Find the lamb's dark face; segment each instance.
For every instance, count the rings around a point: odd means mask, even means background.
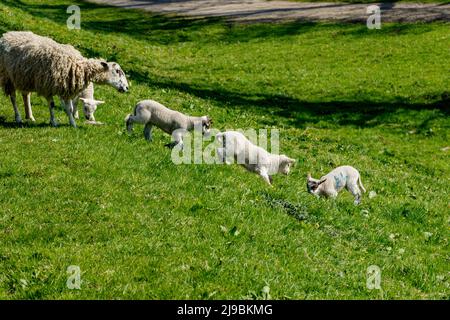
[[[129,89],[128,81],[127,80],[125,74],[121,68],[118,63],[112,62],[102,62],[102,64],[104,68],[108,73],[108,78],[107,82],[115,88],[120,92],[123,93],[128,91]]]
[[[308,193],[314,193],[317,189],[319,186],[318,182],[314,181],[312,181],[308,180],[307,183],[307,189]]]
[[[323,180],[312,179],[310,175],[308,175],[307,180],[307,189],[308,193],[315,194],[317,191],[320,185],[326,181],[325,179]]]
[[[202,134],[204,135],[208,135],[212,126],[212,119],[206,116],[202,117]]]

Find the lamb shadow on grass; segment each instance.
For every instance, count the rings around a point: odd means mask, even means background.
[[[431,110],[437,110],[439,116],[450,116],[450,104],[449,93],[431,94],[420,100],[429,101],[421,103],[408,101],[401,97],[385,97],[374,102],[369,96],[352,100],[348,99],[323,101],[307,101],[284,95],[265,93],[257,93],[235,92],[219,88],[206,87],[173,81],[159,77],[154,79],[148,76],[135,71],[129,71],[130,75],[135,81],[146,85],[163,89],[171,89],[186,93],[202,99],[214,101],[224,105],[228,108],[238,108],[266,115],[274,115],[286,119],[289,125],[303,128],[309,123],[315,123],[321,121],[327,121],[333,124],[361,127],[373,127],[388,122],[391,115],[400,110],[410,111]],[[275,118],[273,124],[277,123]]]

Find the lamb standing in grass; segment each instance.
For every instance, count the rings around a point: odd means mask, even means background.
[[[217,154],[220,160],[221,161],[230,164],[227,157],[232,157],[240,164],[250,171],[259,174],[270,186],[272,183],[272,175],[279,173],[287,175],[290,171],[290,167],[295,163],[295,160],[290,158],[285,155],[278,155],[269,153],[264,149],[251,143],[242,133],[235,131],[227,131],[216,135],[217,141],[223,145],[217,149]]]
[[[27,93],[36,92],[48,100],[50,112],[50,121],[53,126],[57,125],[54,116],[54,96],[61,96],[71,125],[76,128],[72,101],[75,97],[88,87],[91,82],[101,84],[108,84],[114,87],[120,92],[126,92],[128,88],[128,83],[124,73],[118,64],[97,59],[87,59],[68,50],[66,45],[62,45],[48,38],[36,35],[31,32],[7,32],[0,39],[0,85],[11,100],[15,113],[16,122],[22,122],[16,103],[16,90],[20,91],[29,97]],[[30,101],[23,101],[27,104]]]
[[[207,134],[209,132],[212,122],[208,116],[196,117],[186,115],[174,110],[172,110],[153,100],[145,100],[140,102],[135,106],[134,113],[128,115],[125,119],[128,132],[132,132],[134,123],[139,123],[145,125],[144,131],[144,135],[147,141],[152,141],[152,127],[155,126],[161,129],[165,132],[171,134],[174,141],[166,145],[167,146],[172,148],[178,145],[182,148],[183,146],[183,137],[186,132],[196,129],[201,130],[202,134]]]
[[[105,103],[104,101],[96,100],[94,97],[94,84],[91,82],[85,90],[84,90],[78,95],[73,99],[74,112],[74,116],[77,120],[79,118],[77,108],[80,99],[83,105],[83,110],[86,120],[95,123],[96,121],[94,115],[98,105]]]
[[[72,114],[75,119],[79,119],[78,108],[77,109],[79,100],[81,100],[83,105],[83,110],[86,120],[92,123],[97,123],[95,119],[94,114],[98,106],[99,105],[105,103],[104,101],[96,100],[94,97],[94,86],[92,81],[85,90],[84,90],[72,100],[73,110]],[[23,97],[25,106],[26,119],[28,119],[34,122],[35,120],[32,113],[31,102],[31,98],[30,100],[31,93],[22,93]],[[60,97],[61,102],[64,109],[66,109],[62,98]]]
[[[352,193],[355,198],[355,204],[359,204],[361,201],[361,192],[358,186],[358,183],[364,193],[366,191],[361,181],[361,178],[358,170],[350,166],[340,166],[319,179],[313,179],[309,173],[307,177],[307,188],[308,192],[318,197],[323,195],[323,196],[335,198],[342,189],[345,188]]]

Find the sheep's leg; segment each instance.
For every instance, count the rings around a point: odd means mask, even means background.
[[[79,119],[78,104],[78,100],[79,102],[78,98],[76,98],[72,100],[73,108],[73,113],[72,111],[73,116],[75,119]]]
[[[75,128],[77,127],[76,124],[73,113],[73,105],[72,100],[69,99],[64,101],[65,107],[65,109],[66,113],[69,118],[69,122],[71,126]]]
[[[56,127],[58,124],[56,120],[55,119],[54,111],[55,105],[53,98],[49,98],[48,100],[49,106],[50,118],[50,122],[51,126]]]
[[[152,125],[150,124],[146,124],[144,128],[144,136],[147,141],[151,142],[152,140]]]
[[[12,103],[15,114],[15,119],[16,123],[20,124],[22,123],[22,119],[21,117],[17,106],[16,95],[15,91],[11,93],[10,96],[11,103]]]
[[[33,116],[31,104],[31,93],[22,93],[22,96],[25,108],[26,119],[30,120],[33,122],[35,122],[35,118]]]

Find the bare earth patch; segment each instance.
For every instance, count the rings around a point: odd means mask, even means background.
[[[366,12],[368,4],[320,3],[299,3],[284,1],[244,0],[175,0],[171,1],[133,0],[87,0],[94,3],[117,6],[123,8],[134,8],[164,14],[173,14],[197,17],[224,17],[231,21],[246,22],[281,21],[303,20],[308,21],[332,21],[361,22],[366,21],[368,16]],[[450,21],[450,4],[427,4],[405,3],[384,3],[378,4],[381,8],[382,22],[410,22]]]

